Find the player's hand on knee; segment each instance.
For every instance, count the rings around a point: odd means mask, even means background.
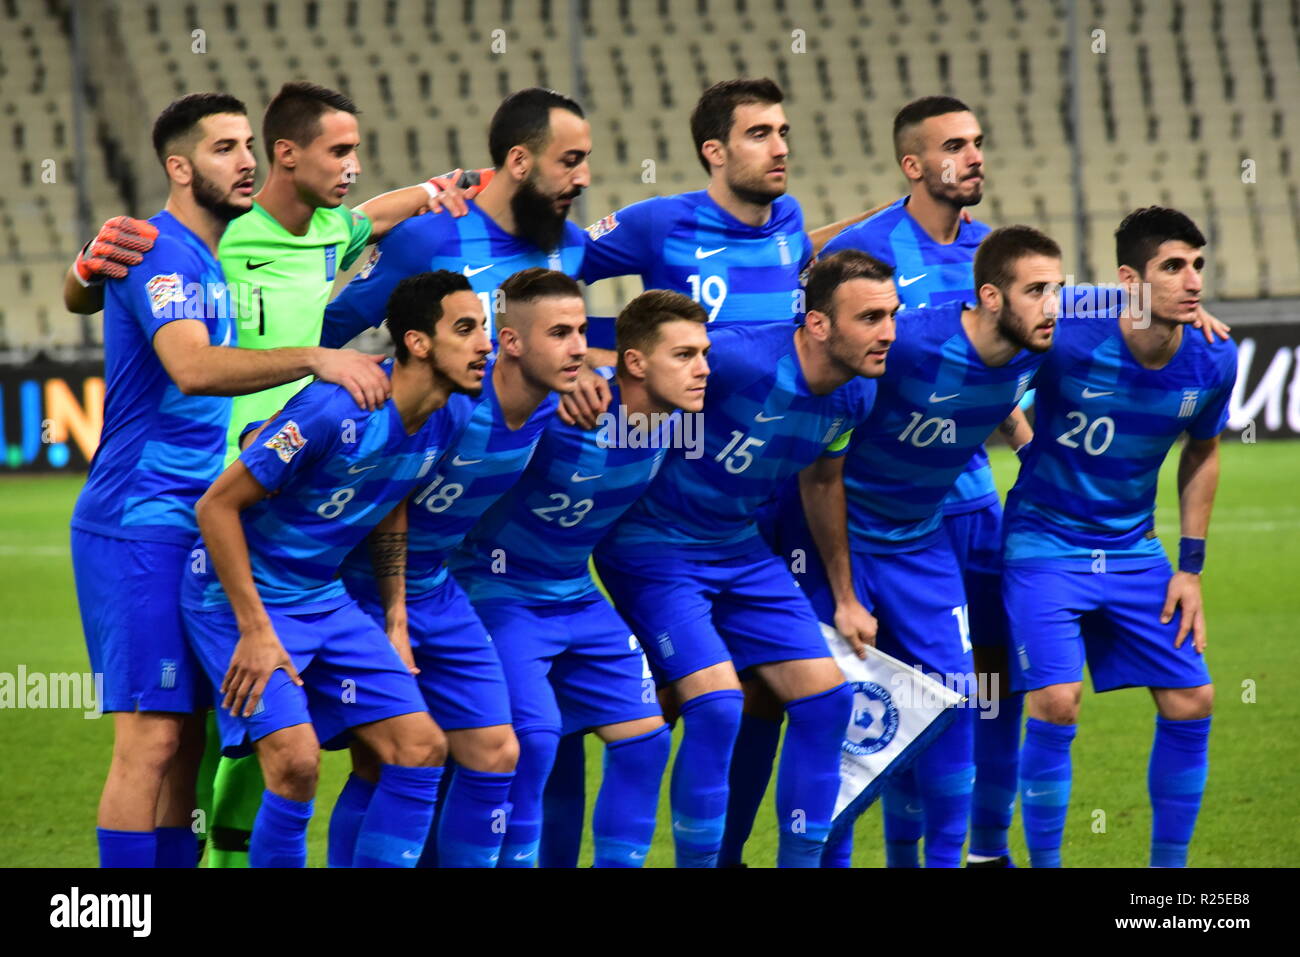
[[[410,642],[408,627],[406,622],[389,622],[387,626],[388,638],[403,663],[412,676],[421,673],[414,660],[413,653]]]
[[[1214,345],[1217,337],[1224,341],[1228,340],[1231,327],[1211,315],[1201,306],[1196,317],[1193,321],[1193,325],[1202,332],[1209,344]]]
[[[585,430],[597,428],[599,415],[606,411],[612,399],[612,395],[607,381],[603,376],[583,366],[579,371],[575,392],[562,396],[558,412],[562,421]]]
[[[128,268],[142,263],[143,254],[151,250],[158,235],[158,229],[149,222],[122,215],[105,222],[96,236],[83,249],[75,261],[76,273],[84,284],[98,283],[107,278],[119,279],[127,276]]]
[[[324,381],[344,386],[359,406],[369,411],[382,407],[391,393],[391,381],[380,366],[385,357],[369,355],[350,349],[320,349],[314,369],[316,376]]]
[[[1166,624],[1172,620],[1175,609],[1181,607],[1181,616],[1174,644],[1174,648],[1180,648],[1189,633],[1193,636],[1194,649],[1199,653],[1203,653],[1207,640],[1199,575],[1179,571],[1174,573],[1169,582],[1165,604],[1161,616],[1161,622]]]
[[[858,600],[837,604],[834,615],[834,626],[847,640],[855,653],[860,659],[866,656],[866,647],[875,645],[878,626],[877,620]]]
[[[258,629],[242,633],[234,651],[220,690],[223,695],[222,707],[234,716],[250,717],[256,709],[271,675],[277,670],[283,669],[294,683],[301,687],[303,683],[290,657],[268,623]]]

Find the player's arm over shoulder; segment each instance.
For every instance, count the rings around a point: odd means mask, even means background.
[[[652,233],[659,232],[658,224],[667,208],[663,197],[652,197],[629,205],[598,220],[585,229],[586,239],[581,278],[589,283],[610,277],[643,273],[649,268],[651,255],[656,255]]]
[[[402,221],[392,228],[376,247],[368,263],[325,308],[320,344],[327,348],[340,348],[366,329],[381,325],[389,296],[401,280],[426,270],[448,230],[454,230],[447,216],[422,216]]]

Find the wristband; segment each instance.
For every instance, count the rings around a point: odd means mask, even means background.
[[[95,240],[91,239],[82,248],[74,262],[73,273],[77,280],[83,288],[89,288],[102,286],[104,281],[102,277],[87,279],[83,277],[80,266],[91,246],[94,244]]]
[[[1178,571],[1193,574],[1201,574],[1204,565],[1206,549],[1206,541],[1202,538],[1180,537]]]
[[[426,181],[418,184],[424,188],[431,198],[437,198],[442,191],[441,189],[431,181]]]

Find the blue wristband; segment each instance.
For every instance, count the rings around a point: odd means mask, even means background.
[[[1194,574],[1200,574],[1204,566],[1206,547],[1205,539],[1200,538],[1180,537],[1178,571]]]

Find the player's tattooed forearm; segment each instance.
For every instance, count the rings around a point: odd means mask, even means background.
[[[407,532],[386,532],[384,533],[373,533],[370,537],[370,552],[375,575],[379,577],[393,577],[403,575],[405,571],[407,544]]]

